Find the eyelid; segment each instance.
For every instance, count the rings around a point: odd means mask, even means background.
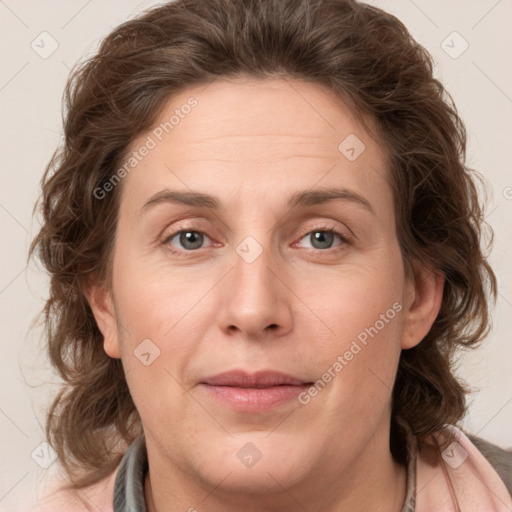
[[[167,234],[162,235],[160,242],[165,245],[168,245],[173,238],[177,235],[183,232],[187,232],[187,231],[201,234],[213,241],[212,237],[205,232],[205,231],[201,229],[196,226],[190,225],[188,226],[181,226],[176,228],[171,232]],[[172,251],[184,253],[186,252],[191,253],[198,252],[200,249],[192,250],[187,251],[182,249],[174,249],[174,247]]]
[[[168,231],[167,227],[164,229],[163,234],[157,237],[162,240],[167,240],[173,237],[177,234],[183,231],[192,231],[200,233],[207,235],[206,231],[211,231],[211,227],[206,227],[203,219],[194,219],[190,220],[187,218],[184,218],[177,220],[172,223],[172,230]]]
[[[350,229],[346,228],[346,230],[350,232],[350,234],[343,232],[343,230],[335,225],[336,224],[331,224],[327,221],[321,222],[309,228],[304,228],[300,233],[299,238],[302,238],[306,235],[313,233],[317,231],[321,231],[330,232],[336,234],[346,242],[350,242],[354,235]]]

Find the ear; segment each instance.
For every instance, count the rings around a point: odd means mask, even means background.
[[[401,346],[402,349],[409,349],[419,344],[428,333],[438,314],[440,309],[443,295],[444,281],[444,276],[440,273],[435,273],[425,268],[416,271],[414,279],[409,280],[409,284],[407,292],[407,296],[404,301],[405,305],[405,311],[404,328],[402,333]]]
[[[113,358],[120,358],[121,354],[120,345],[118,337],[117,322],[115,310],[110,292],[104,284],[98,282],[96,276],[91,276],[85,286],[84,292],[91,308],[98,327],[103,335],[104,339],[103,345],[106,353]]]

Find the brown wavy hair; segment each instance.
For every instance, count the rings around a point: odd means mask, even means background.
[[[178,0],[148,10],[119,26],[103,40],[96,54],[73,68],[64,93],[64,141],[54,154],[42,179],[42,195],[38,203],[43,225],[30,246],[30,257],[36,253],[51,277],[49,296],[43,311],[49,358],[65,383],[48,411],[46,433],[67,473],[78,487],[94,483],[114,470],[126,448],[143,429],[128,389],[120,360],[108,357],[102,348],[103,339],[83,290],[91,276],[109,287],[121,183],[103,199],[96,199],[94,191],[105,184],[121,165],[133,140],[151,128],[168,97],[193,85],[206,84],[220,77],[290,78],[325,85],[345,100],[361,120],[371,120],[387,153],[396,210],[396,229],[406,271],[413,274],[420,265],[444,274],[445,280],[441,309],[428,335],[416,347],[402,351],[392,398],[391,450],[396,461],[405,462],[404,425],[419,436],[439,430],[444,424],[459,422],[466,410],[465,394],[470,390],[454,376],[454,356],[457,348],[475,346],[489,333],[489,298],[496,299],[496,278],[485,257],[484,237],[489,248],[493,238],[477,194],[481,175],[465,167],[466,132],[450,96],[434,75],[431,55],[413,39],[400,20],[376,7],[350,0]]]

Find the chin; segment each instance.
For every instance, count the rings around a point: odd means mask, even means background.
[[[225,466],[226,472],[215,471],[209,479],[216,483],[222,482],[220,486],[223,490],[232,494],[241,494],[249,496],[263,496],[271,494],[281,494],[284,486],[284,488],[293,488],[301,479],[297,472],[297,466],[293,469],[278,462],[265,464],[261,460],[256,467],[250,468],[242,468],[237,464],[231,464],[230,467]]]
[[[282,492],[283,487],[287,488],[292,487],[305,479],[310,471],[314,470],[314,462],[311,458],[311,453],[318,451],[319,447],[310,446],[305,438],[302,442],[296,439],[291,439],[267,432],[239,435],[228,439],[223,449],[213,451],[210,446],[207,452],[209,456],[207,461],[194,456],[194,460],[199,461],[200,467],[196,469],[205,479],[217,484],[222,481],[222,488],[231,492],[237,492],[251,494],[266,494],[274,492]]]

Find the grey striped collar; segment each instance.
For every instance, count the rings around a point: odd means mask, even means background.
[[[144,435],[141,435],[131,444],[123,457],[116,477],[114,489],[114,512],[147,512],[144,495],[144,482],[148,467],[147,453]]]

